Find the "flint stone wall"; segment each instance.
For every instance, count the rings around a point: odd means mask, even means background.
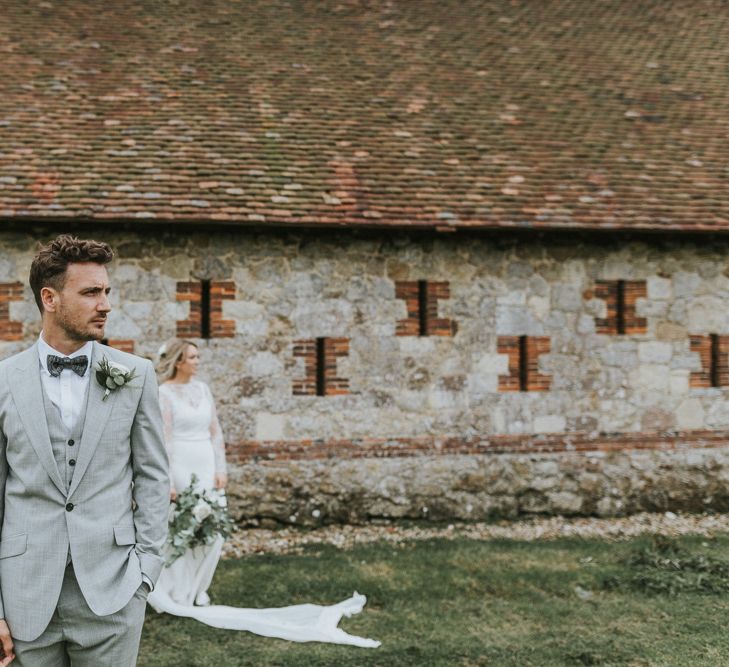
[[[204,279],[234,282],[236,298],[222,302],[222,317],[234,322],[235,337],[201,340],[202,374],[214,393],[231,457],[231,498],[238,517],[301,522],[388,517],[478,518],[527,512],[620,513],[649,508],[670,509],[724,507],[725,454],[722,448],[688,444],[666,451],[615,451],[603,456],[587,452],[468,454],[445,456],[423,449],[418,456],[346,459],[333,447],[329,459],[287,461],[266,443],[350,442],[370,438],[464,438],[499,435],[529,438],[541,435],[665,434],[729,431],[727,386],[691,387],[691,374],[702,372],[701,356],[691,349],[690,335],[729,334],[729,244],[725,241],[674,241],[566,240],[471,237],[366,236],[286,233],[171,231],[132,232],[90,227],[80,233],[109,241],[119,254],[110,270],[113,310],[106,330],[109,338],[133,341],[136,353],[153,359],[160,344],[190,315],[190,303],[176,300],[178,282]],[[349,354],[337,360],[337,374],[348,380],[349,393],[335,396],[296,396],[291,387],[307,373],[304,360],[292,354],[296,341],[318,337],[348,338]],[[438,316],[457,323],[455,336],[397,336],[397,323],[407,316],[405,300],[396,296],[397,281],[448,282],[450,297],[438,301]],[[614,335],[596,333],[596,320],[607,316],[607,303],[593,294],[596,280],[646,281],[646,296],[637,300],[635,313],[646,321],[645,333]],[[499,379],[509,373],[509,356],[499,353],[499,336],[543,337],[549,340],[550,351],[539,355],[535,372],[550,378],[547,391],[502,391]],[[26,282],[37,235],[6,231],[0,235],[0,283]],[[23,349],[39,335],[39,317],[27,286],[22,300],[8,303],[8,320],[22,323],[22,340],[0,341],[2,358]],[[41,232],[45,240],[61,230]]]
[[[729,511],[729,453],[724,449],[693,449],[686,451],[634,451],[584,454],[494,455],[351,460],[291,461],[280,463],[252,463],[234,468],[234,506],[238,516],[254,524],[270,521],[309,525],[325,522],[359,523],[374,519],[479,520],[543,514],[616,516],[643,511]]]

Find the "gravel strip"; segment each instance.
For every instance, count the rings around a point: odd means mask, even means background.
[[[234,558],[254,554],[274,554],[301,553],[306,545],[328,544],[345,549],[361,544],[383,541],[396,544],[408,541],[441,538],[449,539],[462,538],[481,540],[496,539],[536,540],[572,536],[613,540],[623,540],[642,534],[657,534],[672,536],[693,534],[709,537],[722,533],[729,533],[729,514],[678,514],[666,513],[642,513],[622,518],[574,518],[554,517],[492,523],[454,524],[446,526],[407,526],[394,523],[385,525],[339,526],[326,526],[314,529],[284,528],[275,530],[256,528],[242,529],[232,536],[224,547],[223,557]]]

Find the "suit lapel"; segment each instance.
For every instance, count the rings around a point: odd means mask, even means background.
[[[66,491],[55,461],[49,434],[43,397],[38,354],[37,343],[19,355],[17,364],[13,370],[13,377],[10,383],[10,390],[19,415],[27,436],[41,463],[49,476],[58,489],[65,495]]]
[[[110,417],[117,392],[113,390],[104,401],[104,390],[96,379],[96,366],[104,355],[103,348],[94,341],[92,357],[90,364],[90,374],[86,415],[80,444],[78,457],[69,491],[69,497],[74,493],[87,469],[99,443],[102,434]]]

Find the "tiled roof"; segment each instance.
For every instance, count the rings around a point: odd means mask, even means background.
[[[729,22],[723,0],[311,0],[126,0],[119,2],[68,0],[3,0],[0,29],[0,220],[41,218],[46,219],[211,221],[264,224],[397,226],[729,230]]]

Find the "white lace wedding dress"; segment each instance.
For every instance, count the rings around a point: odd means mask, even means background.
[[[236,608],[222,605],[196,606],[195,602],[205,601],[221,552],[223,542],[221,538],[213,544],[190,550],[163,569],[155,588],[148,597],[148,602],[156,611],[193,618],[212,626],[232,630],[245,630],[261,635],[301,642],[317,641],[376,648],[381,642],[348,634],[337,626],[343,616],[350,616],[361,611],[366,601],[365,596],[356,593],[350,598],[332,606],[305,604],[280,608],[260,609]],[[160,400],[170,467],[171,484],[179,492],[189,486],[193,473],[197,476],[199,489],[213,490],[215,473],[226,473],[224,442],[211,392],[205,384],[195,379],[185,384],[165,383],[160,386]]]

